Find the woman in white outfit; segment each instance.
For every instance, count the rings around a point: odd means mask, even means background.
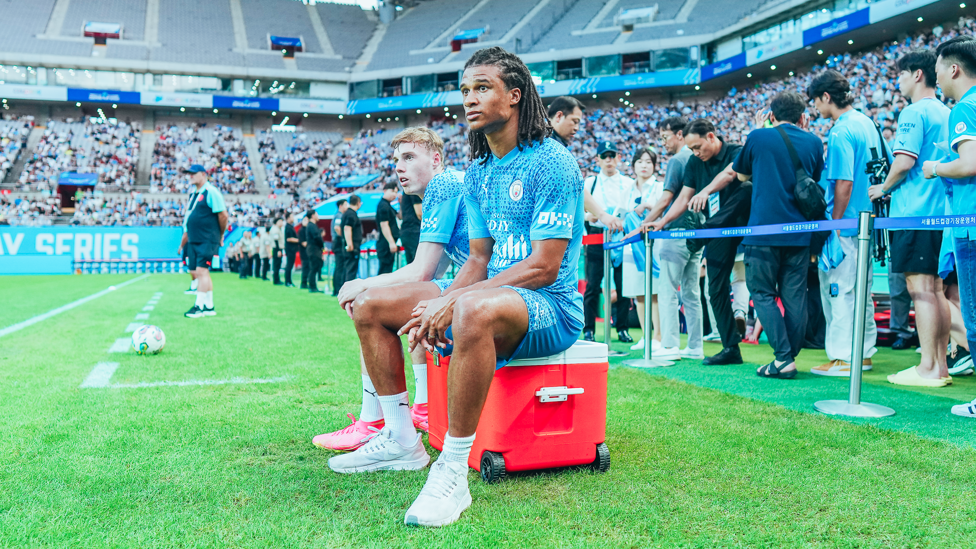
[[[628,202],[629,210],[636,210],[638,215],[658,202],[663,192],[663,182],[656,177],[658,158],[656,152],[647,146],[638,149],[632,160],[631,164],[635,179],[635,183]],[[639,271],[635,262],[632,247],[628,245],[623,248],[623,293],[625,298],[635,298],[638,317],[642,331],[646,335],[644,314],[645,310],[645,272],[652,271],[650,258],[646,260],[645,271]],[[660,324],[657,302],[657,290],[652,286],[652,323],[654,334],[654,348],[658,348],[661,340]],[[644,350],[645,336],[630,348],[636,350]],[[654,262],[658,263],[658,249],[654,248]],[[638,207],[645,204],[645,208]]]

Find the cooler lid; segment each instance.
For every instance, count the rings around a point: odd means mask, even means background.
[[[601,343],[578,340],[567,350],[561,353],[547,357],[532,358],[512,361],[505,367],[520,366],[532,366],[552,364],[587,364],[604,363],[608,361],[608,349],[606,344]]]

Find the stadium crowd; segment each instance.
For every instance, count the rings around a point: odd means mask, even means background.
[[[0,119],[0,181],[4,180],[18,158],[27,141],[34,124],[34,116],[5,116]]]
[[[272,132],[262,130],[260,134],[259,147],[267,176],[267,183],[272,191],[282,190],[292,193],[296,192],[301,184],[315,174],[320,166],[332,156],[333,144],[327,141],[313,140],[309,143],[304,133],[291,135],[292,143],[286,150],[278,151]]]
[[[0,196],[0,225],[23,226],[31,227],[52,225],[54,221],[61,213],[58,199],[54,197],[34,198],[20,198],[12,199],[6,196]]]
[[[18,180],[18,190],[25,192],[54,192],[57,188],[59,175],[66,172],[93,173],[99,177],[94,189],[108,192],[131,191],[135,183],[135,172],[139,154],[139,125],[121,121],[90,118],[82,122],[66,119],[59,121],[49,120],[40,140],[34,150]]]
[[[189,178],[180,171],[193,164],[201,164],[207,169],[212,184],[223,192],[231,194],[253,193],[255,189],[254,179],[240,130],[227,126],[217,125],[211,128],[206,124],[197,123],[186,126],[174,124],[156,127],[157,141],[154,147],[150,186],[150,191],[154,193],[185,193],[190,187]]]

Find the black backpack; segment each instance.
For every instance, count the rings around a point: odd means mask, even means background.
[[[795,169],[796,183],[794,189],[794,199],[801,214],[809,221],[826,220],[826,211],[827,205],[824,190],[807,174],[800,161],[798,155],[787,134],[781,126],[775,127],[784,139]]]

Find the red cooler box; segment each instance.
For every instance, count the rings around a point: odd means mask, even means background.
[[[480,472],[485,482],[496,482],[505,476],[506,472],[588,465],[602,472],[609,469],[610,457],[605,442],[608,362],[606,344],[578,340],[568,351],[549,357],[514,361],[495,372],[477,430],[477,434],[468,464]],[[447,375],[450,357],[434,357],[428,352],[428,383],[429,443],[440,451],[448,427],[447,406]]]

